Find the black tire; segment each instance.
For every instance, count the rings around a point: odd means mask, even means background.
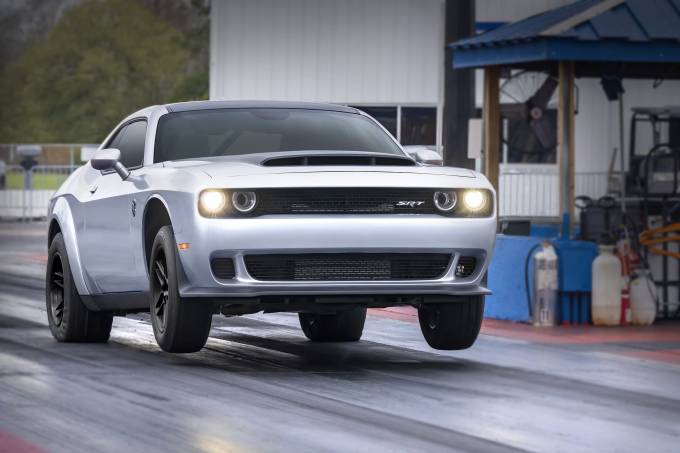
[[[421,330],[427,342],[432,348],[442,350],[460,350],[469,348],[473,345],[480,331],[484,309],[484,296],[472,296],[458,302],[430,304],[423,305],[418,308],[418,317]]]
[[[60,342],[84,342],[103,343],[109,340],[113,317],[111,313],[91,311],[85,307],[77,291],[72,275],[65,244],[62,234],[58,232],[49,246],[46,274],[46,305],[49,328],[54,338]]]
[[[150,304],[150,315],[155,337],[162,350],[175,353],[187,353],[199,351],[206,343],[210,331],[212,316],[212,308],[210,304],[202,301],[181,298],[178,291],[176,244],[171,226],[163,226],[157,233],[151,249],[149,265],[149,273],[151,293]]]
[[[352,309],[333,314],[299,313],[299,319],[301,327],[305,335],[309,340],[317,342],[354,342],[359,340],[362,335],[366,317],[366,307],[357,307]]]

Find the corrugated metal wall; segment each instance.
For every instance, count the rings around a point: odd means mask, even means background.
[[[441,99],[444,47],[444,0],[219,0],[212,3],[210,98],[215,99],[267,99],[300,100],[363,104],[423,104],[438,105]]]
[[[573,2],[575,0],[476,0],[476,16],[478,22],[513,22],[529,16]]]
[[[557,165],[515,164],[501,165],[499,179],[499,216],[559,217],[559,189],[558,170]],[[608,175],[607,171],[584,171],[575,173],[575,194],[584,195],[596,199],[607,194]]]

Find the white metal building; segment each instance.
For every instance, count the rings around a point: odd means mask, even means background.
[[[404,144],[436,145],[441,150],[444,94],[445,20],[445,0],[216,0],[212,2],[211,29],[210,99],[266,99],[329,102],[358,106],[377,118]],[[605,193],[612,152],[618,145],[618,106],[607,101],[599,81],[594,79],[579,79],[578,113],[576,117],[576,193],[598,196]],[[556,166],[548,164],[528,164],[505,162],[501,168],[500,205],[502,215],[557,215]],[[520,19],[568,3],[572,0],[476,0],[476,20],[478,29]],[[680,105],[680,83],[664,82],[657,86],[651,81],[624,80],[627,128],[630,116],[630,107]],[[477,77],[476,103],[481,108],[481,73]]]

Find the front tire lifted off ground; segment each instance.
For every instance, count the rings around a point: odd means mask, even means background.
[[[472,296],[463,298],[458,302],[425,304],[418,308],[418,316],[421,330],[427,342],[432,348],[442,350],[459,350],[466,349],[472,346],[478,336],[483,318],[484,306],[484,296]]]
[[[149,272],[151,292],[150,313],[154,334],[158,344],[163,351],[177,353],[186,353],[199,351],[206,343],[210,331],[212,316],[212,308],[210,304],[197,300],[191,300],[180,297],[178,290],[176,245],[173,231],[171,226],[163,226],[158,232],[153,243],[150,256]]]
[[[366,307],[357,307],[352,309],[332,314],[303,313],[299,313],[299,319],[301,327],[305,335],[309,340],[317,342],[354,342],[359,340],[362,336],[366,315]]]

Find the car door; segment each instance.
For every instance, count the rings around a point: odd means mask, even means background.
[[[84,243],[82,248],[82,259],[89,277],[101,293],[109,293],[146,290],[139,285],[140,278],[136,274],[137,268],[131,248],[131,232],[132,218],[137,215],[134,197],[138,189],[135,185],[133,174],[125,181],[114,171],[97,172],[89,182],[89,199],[84,204],[85,227],[84,232]],[[121,155],[121,163],[130,170],[142,167],[147,126],[146,120],[134,120],[123,125],[105,147],[120,149]]]

